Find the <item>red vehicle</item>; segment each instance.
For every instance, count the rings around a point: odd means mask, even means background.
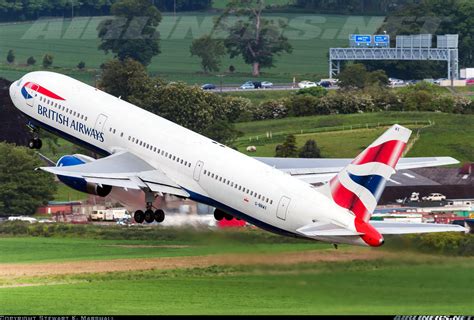
[[[470,78],[466,80],[466,85],[474,85],[474,78]]]

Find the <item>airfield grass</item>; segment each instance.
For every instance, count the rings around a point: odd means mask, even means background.
[[[322,249],[332,249],[331,245],[307,241],[279,242],[275,243],[258,241],[251,244],[224,236],[214,235],[205,233],[200,236],[187,232],[194,241],[187,241],[183,239],[159,240],[119,240],[93,239],[81,237],[64,238],[60,237],[10,237],[0,238],[0,263],[20,263],[98,260],[167,257],[190,256],[198,256],[223,253],[256,253],[283,252]],[[183,232],[177,228],[176,233]]]
[[[323,262],[288,265],[243,265],[213,266],[198,268],[49,276],[34,279],[22,278],[8,280],[9,286],[0,287],[0,313],[5,314],[229,314],[473,314],[472,288],[474,259],[465,257],[441,256],[398,252],[397,257],[391,256],[370,261]],[[178,255],[164,248],[154,249],[128,249],[106,246],[104,240],[77,238],[34,238],[30,237],[12,238],[0,238],[2,262],[36,262],[99,259],[113,259],[125,256],[129,258],[171,256]],[[281,252],[328,248],[328,246],[312,242],[305,244],[285,241],[275,244],[257,242],[253,244],[238,242],[221,242],[223,252],[235,252],[236,247],[244,248],[242,252]],[[196,247],[195,238],[184,242],[180,236],[166,241],[113,241],[117,244],[187,244],[194,247],[190,254],[198,256],[216,252],[214,245],[207,245],[208,249]],[[351,250],[352,247],[343,246],[343,250]],[[390,250],[381,248],[368,250]]]
[[[114,56],[98,50],[99,41],[97,37],[96,27],[104,17],[79,17],[71,23],[71,19],[44,19],[33,22],[11,23],[2,24],[0,30],[0,55],[5,57],[9,49],[14,50],[16,57],[15,65],[0,64],[0,76],[16,79],[23,73],[40,68],[42,59],[45,53],[51,53],[54,57],[53,66],[60,67],[57,71],[82,77],[90,83],[94,81],[94,69],[98,69],[101,64]],[[293,47],[293,54],[284,54],[278,57],[274,68],[264,69],[261,78],[273,82],[290,83],[295,75],[298,80],[316,80],[327,77],[328,64],[327,54],[330,47],[346,46],[349,34],[357,32],[373,33],[383,21],[384,17],[362,16],[325,15],[285,13],[268,13],[267,18],[276,20],[281,19],[287,21],[288,25],[284,31]],[[189,50],[192,40],[212,31],[213,19],[219,14],[202,12],[177,13],[176,19],[172,13],[164,13],[162,22],[159,27],[161,53],[153,59],[148,69],[151,73],[172,81],[184,81],[191,84],[209,82],[219,84],[220,78],[216,75],[224,73],[223,82],[235,84],[248,80],[251,76],[251,66],[245,64],[241,58],[223,57],[220,73],[213,74],[205,74],[201,72],[200,60],[196,57],[191,57]],[[85,61],[89,72],[79,73],[75,68],[81,60]],[[37,67],[25,67],[28,56],[33,56],[37,61]],[[235,67],[236,72],[232,74],[227,72],[230,65]],[[215,37],[223,37],[222,33],[218,33]]]

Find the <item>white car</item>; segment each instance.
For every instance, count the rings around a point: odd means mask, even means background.
[[[446,196],[443,195],[439,193],[432,193],[428,196],[424,197],[422,197],[422,200],[429,201],[439,201],[446,200]]]
[[[389,78],[389,84],[393,86],[395,86],[404,85],[405,83],[404,81],[399,79],[393,78]]]
[[[261,82],[262,89],[263,88],[271,88],[273,87],[273,83],[272,83],[268,81],[265,81]]]
[[[314,82],[308,81],[302,81],[298,83],[298,87],[303,89],[304,88],[316,87],[318,85]]]

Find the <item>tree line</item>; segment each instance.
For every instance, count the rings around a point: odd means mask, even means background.
[[[95,16],[110,15],[112,6],[120,0],[72,0],[68,1],[62,0],[37,0],[33,1],[29,0],[0,0],[0,21],[17,21],[32,20],[44,16],[56,16],[60,17],[83,16]],[[212,6],[212,0],[150,0],[149,3],[161,11],[193,11],[210,9]]]
[[[386,14],[397,10],[403,6],[420,2],[417,0],[295,0],[295,6],[299,8],[307,9],[321,13],[348,14],[359,14],[363,15],[372,14]]]

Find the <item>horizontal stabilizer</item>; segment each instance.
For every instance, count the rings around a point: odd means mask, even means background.
[[[451,224],[418,223],[401,222],[381,221],[370,221],[369,223],[375,228],[376,228],[379,233],[387,235],[388,234],[410,234],[421,233],[444,232],[467,232],[468,230],[462,226]]]
[[[297,229],[297,232],[307,237],[328,236],[354,236],[363,235],[361,233],[341,227],[332,223],[325,223],[317,222]]]

